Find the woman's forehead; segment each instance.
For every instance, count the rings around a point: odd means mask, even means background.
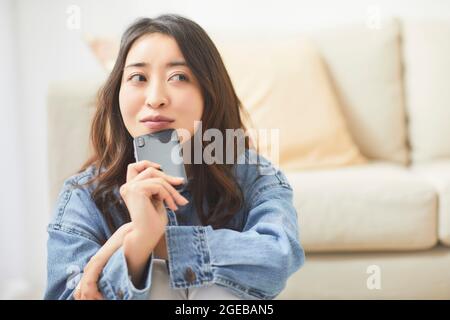
[[[140,63],[145,63],[147,67],[165,67],[170,62],[183,62],[184,58],[174,38],[160,33],[154,33],[142,36],[135,41],[127,54],[126,65]]]

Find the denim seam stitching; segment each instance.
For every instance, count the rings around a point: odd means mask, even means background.
[[[84,232],[74,228],[68,227],[62,224],[50,224],[47,229],[49,231],[61,231],[66,232],[70,234],[83,237],[89,240],[93,241],[97,243],[97,239],[94,238]]]
[[[206,232],[204,227],[197,227],[198,236],[200,240],[200,249],[199,251],[201,255],[201,260],[203,264],[200,269],[200,271],[207,281],[212,281],[213,277],[212,270],[210,270],[210,262],[211,260],[208,249],[209,248],[207,244]]]
[[[277,186],[281,186],[291,191],[292,191],[292,189],[288,184],[276,183],[271,183],[264,185],[257,190],[252,198],[253,201],[252,202],[257,200],[262,193],[268,189]]]
[[[216,283],[219,283],[225,286],[236,290],[247,295],[260,299],[268,300],[274,298],[274,296],[265,294],[260,290],[250,287],[246,287],[242,285],[237,283],[233,280],[230,279],[223,276],[218,275],[216,278]]]
[[[61,224],[61,222],[65,213],[66,208],[72,196],[73,189],[68,189],[64,191],[64,197],[63,202],[59,205],[58,210],[57,220],[57,224]]]
[[[213,276],[211,271],[210,278],[209,280],[209,276],[208,272],[206,275],[206,279],[200,278],[202,279],[197,279],[193,282],[188,282],[184,280],[173,280],[172,278],[173,287],[176,288],[181,288],[200,287],[209,284],[213,283]],[[171,269],[173,269],[173,265],[172,255],[173,253],[169,244],[168,250],[169,264]],[[192,229],[195,236],[198,232],[202,233],[203,232],[202,227],[196,226]],[[201,248],[200,253],[202,257],[202,261],[204,261],[204,254]],[[171,229],[167,227],[167,237],[171,233]],[[200,242],[205,241],[200,237]],[[172,238],[172,236],[169,237]]]

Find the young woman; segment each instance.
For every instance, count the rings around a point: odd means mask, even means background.
[[[273,299],[282,291],[288,278],[304,264],[304,252],[299,241],[297,214],[292,202],[292,189],[283,173],[255,151],[246,136],[244,152],[236,153],[237,141],[231,137],[224,143],[223,158],[233,150],[233,163],[185,163],[188,182],[159,171],[159,164],[146,161],[134,162],[133,137],[170,128],[190,133],[183,143],[183,150],[194,152],[195,143],[186,144],[197,136],[199,120],[203,130],[214,129],[221,132],[226,141],[226,129],[245,130],[240,113],[242,108],[217,49],[205,31],[195,22],[177,15],[163,15],[154,19],[142,18],[131,24],[122,36],[119,53],[113,70],[99,93],[97,109],[91,128],[91,138],[94,154],[75,175],[66,180],[58,198],[53,217],[48,227],[48,281],[45,299],[149,299],[160,298]],[[188,187],[179,193],[174,187],[185,182]],[[200,140],[200,148],[204,151],[210,142]]]

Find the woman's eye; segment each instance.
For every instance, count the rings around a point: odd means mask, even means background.
[[[136,75],[132,75],[129,80],[130,80],[134,82],[139,82],[144,81],[146,80],[144,76],[139,74],[134,74]]]
[[[189,79],[183,74],[177,74],[173,76],[172,75],[171,79],[176,78],[178,75],[181,79],[185,79],[183,80],[179,80],[182,81],[186,81]]]

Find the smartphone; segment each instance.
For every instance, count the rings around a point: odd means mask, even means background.
[[[184,183],[173,187],[180,191],[184,190],[187,180],[183,158],[182,149],[179,137],[175,129],[167,129],[156,132],[139,136],[133,139],[134,149],[134,153],[136,161],[147,160],[161,165],[161,170],[165,173],[172,176],[184,178]]]

